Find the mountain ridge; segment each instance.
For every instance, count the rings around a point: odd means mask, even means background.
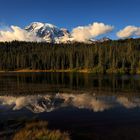
[[[38,37],[43,39],[45,41],[51,43],[56,43],[65,42],[66,39],[67,41],[70,37],[70,34],[68,30],[65,28],[58,28],[58,27],[54,25],[49,23],[33,22],[32,23],[24,28],[27,31],[33,33]]]
[[[76,42],[72,36],[71,32],[68,29],[64,28],[60,28],[55,25],[48,23],[37,22],[33,22],[29,24],[29,25],[24,28],[27,32],[31,33],[40,38],[45,42],[52,43],[67,43]],[[112,40],[106,37],[102,37],[104,38],[98,39],[99,40],[93,39],[87,40],[87,43],[95,43],[107,41]]]

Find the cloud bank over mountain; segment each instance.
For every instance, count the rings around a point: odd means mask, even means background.
[[[26,31],[26,30],[19,28],[21,27],[16,26],[12,26],[10,27],[5,30],[0,30],[0,41],[4,42],[7,41],[11,41],[15,40],[22,41],[42,41],[42,39],[36,36],[32,33]]]
[[[17,40],[18,41],[40,42],[45,41],[43,42],[54,43],[61,43],[78,42],[82,42],[89,43],[97,41],[97,38],[101,36],[101,35],[105,35],[105,36],[109,33],[113,31],[114,27],[114,26],[98,22],[94,22],[91,24],[84,26],[80,26],[73,28],[71,32],[64,28],[59,28],[56,26],[52,24],[46,23],[37,22],[33,22],[24,28],[23,29],[17,26],[13,26],[7,27],[3,29],[0,24],[0,42],[11,41]],[[119,38],[123,39],[133,37],[139,37],[140,35],[140,27],[134,26],[129,25],[124,28],[116,33],[116,36]]]
[[[56,26],[48,23],[34,22],[27,26],[23,29],[17,26],[11,26],[9,27],[5,30],[0,29],[0,41],[11,41],[15,40],[22,41],[42,41],[58,43],[63,43],[76,41],[79,42],[86,42],[90,40],[91,38],[95,38],[101,35],[108,33],[112,31],[114,27],[103,23],[93,22],[95,23],[85,26],[79,26],[75,28],[70,32],[67,29],[63,28],[59,28]]]
[[[99,36],[107,33],[112,31],[114,28],[113,26],[107,25],[106,25],[103,23],[94,22],[94,23],[87,26],[81,26],[77,27],[72,30],[72,36],[74,39],[75,40],[80,42],[84,42],[92,38],[95,38]]]

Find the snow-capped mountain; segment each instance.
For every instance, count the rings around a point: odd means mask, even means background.
[[[111,41],[111,39],[107,37],[104,37],[98,40],[96,41],[100,42]]]
[[[97,43],[100,43],[108,41],[111,41],[111,39],[106,37],[104,37],[100,39],[95,40],[97,39],[90,39],[91,43],[95,43],[93,44]]]
[[[73,39],[72,35],[67,29],[63,28],[59,28],[56,26],[52,24],[46,23],[36,22],[32,22],[31,24],[25,27],[25,29],[26,31],[31,33],[35,36],[46,42],[51,43],[68,43],[75,42],[74,37]],[[87,40],[86,43],[95,43],[93,44],[100,42],[109,41],[110,39],[105,37],[98,40],[94,39]]]
[[[25,30],[29,32],[33,33],[38,37],[42,38],[45,41],[51,43],[57,43],[66,42],[70,40],[70,34],[68,30],[64,28],[59,28],[56,26],[52,24],[46,23],[36,22],[31,23],[28,27],[27,25],[25,28]]]

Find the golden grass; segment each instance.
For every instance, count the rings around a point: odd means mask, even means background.
[[[94,67],[96,68],[88,69],[71,69],[57,70],[58,69],[54,70],[42,70],[28,69],[19,69],[11,71],[7,71],[1,70],[0,73],[10,72],[25,73],[30,73],[35,72],[33,73],[44,72],[58,72],[62,73],[60,72],[64,73],[62,72],[67,73],[71,73],[75,72],[80,73],[89,73],[98,74],[102,74],[104,73],[103,70],[98,67]],[[125,74],[126,72],[126,71],[120,68],[121,69],[107,69],[106,72],[108,74]],[[140,70],[139,69],[134,72],[133,71],[129,73],[131,73],[140,74]]]
[[[69,133],[63,132],[63,133],[59,130],[49,130],[48,127],[48,123],[44,121],[41,121],[37,122],[32,122],[25,125],[25,127],[20,130],[14,135],[13,140],[70,140],[70,138],[68,134]]]

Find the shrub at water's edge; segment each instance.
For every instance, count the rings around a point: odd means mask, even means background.
[[[60,130],[49,130],[48,127],[48,123],[44,121],[41,121],[37,122],[33,122],[26,124],[24,128],[21,129],[14,135],[13,140],[70,140],[69,134],[65,132],[61,132]]]

